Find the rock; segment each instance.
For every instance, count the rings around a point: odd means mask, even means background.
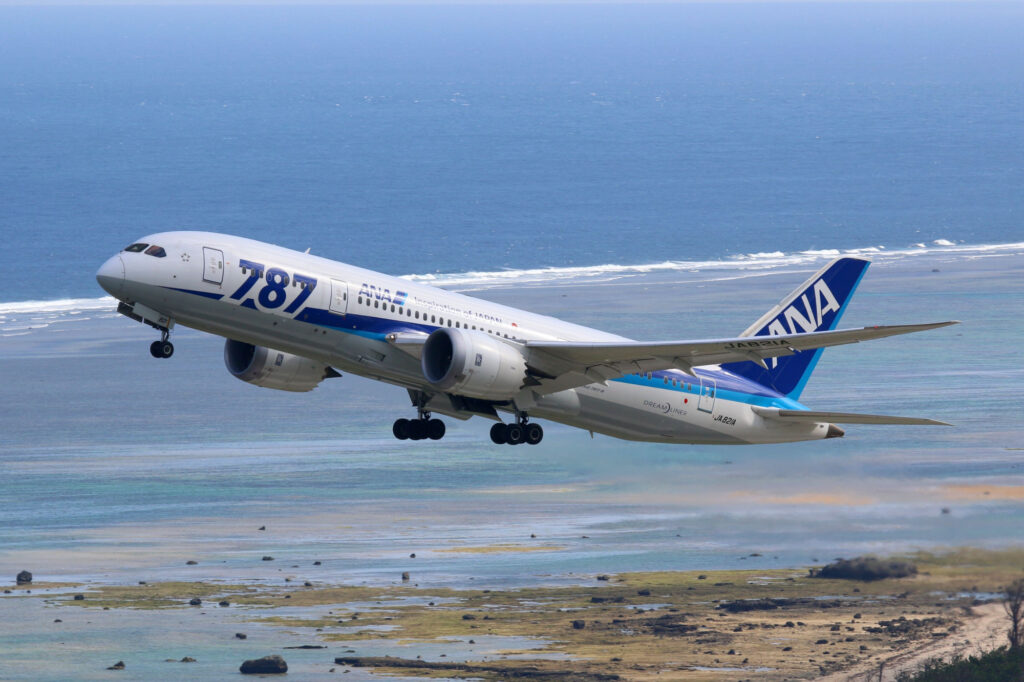
[[[223,600],[219,602],[219,606],[222,607],[226,607],[230,606],[230,602],[226,600]]]
[[[273,655],[257,659],[247,660],[243,662],[239,669],[242,674],[282,674],[287,672],[288,668],[287,664],[283,658],[277,655]]]
[[[124,661],[119,661],[113,665],[108,667],[107,670],[122,670],[126,667]]]
[[[180,661],[180,662],[185,663],[189,663],[196,662],[196,659],[193,658],[188,656],[184,656]]]
[[[305,581],[304,584],[305,587],[311,587],[313,586],[311,582],[307,581]]]
[[[188,560],[186,563],[186,565],[197,565],[198,562],[194,560]]]
[[[61,623],[63,622],[60,618],[54,620],[54,623]]]
[[[595,578],[599,581],[607,581],[611,578],[607,575],[599,575]]]
[[[264,561],[272,561],[275,559],[271,556],[263,556],[262,559]]]
[[[707,578],[707,576],[702,574],[698,576],[698,580],[706,580]]]
[[[265,531],[266,529],[266,525],[262,526],[257,530],[261,531]]]
[[[236,639],[244,640],[247,639],[247,635],[244,633],[236,633],[235,636]]]
[[[202,604],[202,600],[199,598],[192,598],[188,603],[192,606],[198,606]]]
[[[416,558],[416,554],[415,553],[411,553],[410,556],[410,558]]]
[[[81,601],[85,599],[85,596],[82,594],[77,594],[72,598],[76,601]]]
[[[402,581],[408,581],[410,580],[410,576],[408,572],[403,572],[401,576]]]
[[[313,565],[318,566],[322,565],[321,562],[322,561],[317,560],[319,561],[315,561]]]
[[[650,596],[651,594],[650,590],[648,589],[642,589],[637,592],[638,596]]]
[[[476,616],[475,616],[471,614],[463,614],[462,619],[463,620],[465,621],[469,621],[476,620]]]
[[[585,628],[585,621],[581,620],[573,620],[572,625],[573,629],[581,630]]]
[[[16,579],[16,584],[20,585],[27,584],[31,584],[33,578],[31,573],[27,570],[23,570],[17,574]]]

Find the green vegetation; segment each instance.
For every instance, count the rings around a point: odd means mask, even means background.
[[[957,657],[949,662],[934,659],[926,662],[921,670],[915,673],[902,673],[897,676],[897,682],[1024,682],[1024,648],[1010,649],[1003,647],[979,656],[972,656],[968,658]]]
[[[812,577],[849,580],[872,581],[887,579],[896,579],[916,575],[917,567],[912,563],[906,561],[890,560],[883,560],[873,557],[859,557],[851,560],[840,559],[819,569],[811,569]]]

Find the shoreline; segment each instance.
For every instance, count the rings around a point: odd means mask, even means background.
[[[885,681],[933,656],[980,653],[1001,644],[1005,630],[1001,602],[992,600],[1001,587],[1024,570],[1024,548],[995,551],[963,549],[940,555],[920,553],[908,557],[919,567],[917,576],[868,582],[811,577],[807,569],[725,570],[596,575],[588,584],[491,589],[419,586],[413,580],[389,586],[358,586],[298,580],[286,572],[277,583],[162,582],[127,585],[56,585],[43,583],[9,587],[0,604],[46,613],[43,619],[5,619],[38,645],[55,636],[74,650],[76,637],[91,639],[96,672],[122,659],[133,674],[165,674],[171,662],[188,657],[197,661],[177,668],[192,679],[216,679],[237,669],[242,660],[273,654],[284,655],[294,673],[309,680],[345,671],[371,679],[374,671],[414,679],[452,675],[494,679],[513,674],[535,679],[686,679],[690,680],[875,679],[884,663]],[[172,654],[115,636],[127,625],[162,640],[170,621],[189,623]],[[0,631],[0,640],[16,662],[32,654],[11,646],[11,632]],[[35,671],[61,673],[60,656],[50,655]],[[401,660],[438,663],[429,669],[404,667]],[[85,625],[68,633],[65,622]],[[253,639],[235,637],[248,630]]]

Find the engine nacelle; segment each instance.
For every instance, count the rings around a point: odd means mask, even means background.
[[[326,378],[341,376],[332,368],[309,359],[260,346],[256,346],[238,341],[227,339],[224,348],[224,359],[229,372],[238,379],[258,386],[280,390],[298,392],[310,391]]]
[[[431,333],[425,342],[422,350],[421,363],[424,376],[430,384],[442,391],[486,400],[508,400],[515,396],[523,386],[526,376],[526,363],[521,353],[512,346],[482,332],[448,328],[440,328]]]

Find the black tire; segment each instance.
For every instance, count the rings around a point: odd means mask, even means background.
[[[507,427],[504,423],[500,423],[493,424],[490,430],[490,437],[493,443],[501,445],[507,443]]]
[[[427,437],[427,423],[425,420],[418,419],[414,420],[409,420],[409,438],[412,440],[421,440]]]
[[[523,427],[518,424],[510,424],[507,428],[507,443],[511,445],[517,445],[523,443],[525,440],[525,435]]]
[[[396,439],[401,440],[405,440],[409,438],[409,419],[400,418],[395,421],[393,425],[393,434]]]
[[[540,425],[531,423],[526,425],[524,431],[525,442],[530,445],[535,445],[541,442],[543,438],[543,430]]]
[[[151,344],[150,349],[151,355],[156,358],[161,359],[169,358],[173,355],[174,349],[173,344],[168,341],[156,341]]]
[[[432,440],[439,440],[443,438],[446,432],[446,427],[444,422],[438,419],[431,419],[427,424],[427,435]]]

